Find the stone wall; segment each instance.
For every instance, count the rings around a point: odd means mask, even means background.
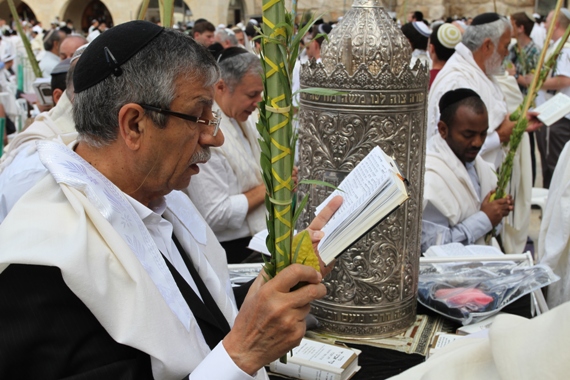
[[[442,17],[455,16],[473,17],[481,13],[494,11],[494,2],[489,0],[384,0],[385,8],[390,11],[399,12],[404,11],[403,6],[407,12],[418,10],[423,12],[425,17],[429,20],[437,19]],[[316,15],[323,15],[324,21],[336,21],[338,17],[343,15],[352,6],[352,0],[297,0],[299,14],[309,11]],[[504,14],[508,14],[521,11],[525,11],[531,15],[534,11],[536,0],[496,0],[497,13]],[[256,0],[254,13],[261,15],[261,0]],[[291,4],[291,0],[286,0],[286,5],[290,10]]]
[[[70,18],[76,26],[80,25],[82,16],[85,9],[89,2],[84,0],[26,0],[25,2],[32,10],[39,21],[41,21],[44,28],[49,28],[50,23],[57,15],[63,20]],[[184,0],[193,13],[193,20],[202,17],[208,19],[216,25],[228,22],[228,8],[231,0],[215,0],[211,1],[201,0]],[[114,24],[123,23],[137,18],[143,0],[100,0],[110,12],[112,16]],[[256,7],[259,2],[259,14],[261,14],[261,4],[262,0],[241,0],[244,5],[245,11],[245,20],[256,13]],[[6,0],[0,0],[0,18],[9,19],[10,13]],[[16,7],[21,1],[15,0]]]

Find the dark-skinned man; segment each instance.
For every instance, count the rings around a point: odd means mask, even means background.
[[[485,235],[500,224],[502,219],[513,209],[512,197],[490,201],[490,197],[496,187],[497,178],[491,166],[478,155],[487,136],[488,117],[485,105],[477,93],[469,89],[450,90],[442,96],[439,103],[441,117],[438,123],[438,134],[430,138],[427,145],[423,219],[422,224],[422,251],[425,252],[430,246],[458,242],[465,244],[485,244]]]

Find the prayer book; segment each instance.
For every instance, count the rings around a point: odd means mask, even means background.
[[[327,199],[316,208],[317,215],[335,195],[341,195],[344,199],[342,205],[322,229],[325,235],[318,246],[320,256],[323,261],[327,265],[363,235],[383,220],[409,198],[406,185],[407,180],[403,177],[393,159],[376,146],[346,177],[339,185],[337,190],[333,191]]]
[[[283,364],[278,359],[270,364],[270,371],[279,374],[305,380],[345,380],[349,379],[361,368],[358,364],[358,356],[361,351],[332,344],[312,340],[304,338],[298,347],[294,348],[291,352],[287,354],[287,363]]]
[[[547,126],[549,126],[561,119],[570,112],[570,97],[560,92],[559,92],[544,103],[534,109],[534,111],[540,114],[536,117]]]

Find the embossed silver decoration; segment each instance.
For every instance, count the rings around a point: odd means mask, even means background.
[[[419,62],[410,69],[411,49],[408,41],[382,7],[379,0],[355,0],[352,7],[322,45],[322,63],[311,62],[302,67],[300,80],[301,88],[322,87],[347,92],[342,95],[326,96],[301,93],[299,117],[300,123],[300,178],[320,179],[337,185],[362,159],[375,145],[379,145],[387,154],[393,156],[410,183],[410,200],[376,227],[365,235],[339,257],[333,272],[324,280],[328,290],[326,298],[313,303],[312,311],[319,320],[323,329],[340,336],[371,338],[394,335],[406,329],[415,321],[417,284],[420,249],[423,180],[425,153],[425,134],[428,69]],[[330,188],[300,186],[299,199],[306,193],[310,193],[309,203],[299,222],[299,228],[304,228],[313,217],[316,206],[322,202],[330,192]]]

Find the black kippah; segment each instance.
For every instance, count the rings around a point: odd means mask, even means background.
[[[78,93],[91,87],[102,81],[111,75],[120,76],[122,73],[120,66],[126,62],[147,45],[165,29],[150,22],[137,20],[124,23],[111,28],[100,35],[91,42],[79,59],[76,66],[73,77],[75,92]]]
[[[481,25],[490,23],[498,20],[501,18],[499,14],[492,12],[487,12],[489,13],[484,13],[479,15],[474,18],[473,19],[470,25],[473,26]]]
[[[216,61],[218,61],[217,60],[224,49],[222,45],[218,42],[214,42],[216,43],[211,44],[207,49],[212,55]]]
[[[439,107],[440,115],[447,108],[452,105],[464,99],[471,97],[476,97],[480,99],[480,96],[474,91],[470,89],[464,88],[458,88],[460,89],[451,90],[445,93],[441,98],[439,102]]]
[[[65,74],[69,71],[71,58],[68,58],[64,60],[59,62],[53,69],[50,75],[55,76],[53,75]]]
[[[238,55],[250,53],[250,52],[243,48],[239,47],[230,47],[228,48],[223,50],[217,58],[216,58],[218,63],[220,63],[227,59],[231,58]]]

